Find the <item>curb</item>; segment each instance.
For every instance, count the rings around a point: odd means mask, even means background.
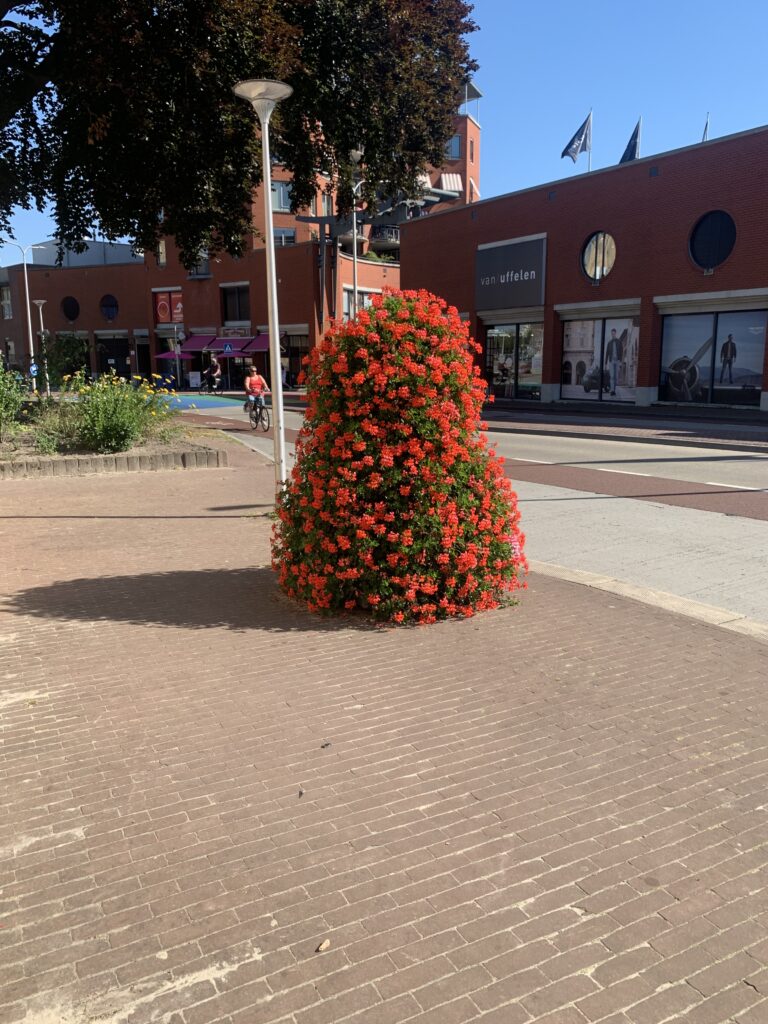
[[[228,466],[227,451],[207,449],[148,454],[128,454],[73,456],[56,459],[42,457],[0,464],[0,480],[87,475],[117,472],[150,472],[166,470],[207,468],[224,468]]]
[[[550,563],[530,560],[529,567],[532,572],[610,593],[657,607],[665,611],[678,614],[746,636],[768,644],[768,623],[757,621],[729,610],[619,580],[612,577],[595,574],[584,570],[572,569]]]

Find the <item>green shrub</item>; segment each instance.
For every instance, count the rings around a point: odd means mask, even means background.
[[[58,436],[54,433],[44,430],[37,430],[34,439],[35,448],[40,454],[47,455],[52,455],[56,454],[59,448]]]
[[[78,396],[76,432],[78,443],[87,449],[102,453],[121,452],[147,440],[160,425],[167,424],[176,414],[172,406],[172,393],[163,388],[157,388],[149,382],[136,378],[132,382],[112,374],[102,376],[94,383],[86,384],[81,373],[75,376],[70,387]]]
[[[4,440],[14,424],[25,399],[25,392],[23,386],[17,381],[15,373],[0,369],[0,441]]]

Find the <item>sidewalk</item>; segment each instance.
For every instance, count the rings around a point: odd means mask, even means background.
[[[0,488],[5,597],[0,608],[0,1022],[34,1024],[494,1024],[764,1024],[768,1017],[768,692],[768,645],[615,595],[535,574],[518,607],[429,628],[382,630],[311,617],[279,596],[267,565],[273,470],[260,456],[231,443],[229,469],[8,482]]]

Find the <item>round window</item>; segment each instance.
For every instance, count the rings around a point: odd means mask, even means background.
[[[615,242],[612,236],[604,232],[596,232],[587,241],[582,252],[582,267],[587,276],[593,281],[598,281],[609,274],[613,268],[616,256],[616,249]]]
[[[697,222],[690,236],[690,255],[695,264],[703,270],[711,270],[724,262],[730,254],[734,246],[736,238],[736,226],[729,214],[721,210],[715,210],[706,214]]]
[[[100,302],[100,310],[103,317],[108,321],[112,321],[117,318],[119,307],[117,299],[112,295],[108,294],[103,296]]]
[[[71,296],[67,296],[61,300],[61,310],[66,320],[73,323],[79,316],[80,312],[80,306],[78,300]]]

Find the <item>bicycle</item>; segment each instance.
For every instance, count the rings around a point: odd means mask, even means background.
[[[260,403],[254,399],[249,398],[249,407],[248,411],[251,428],[255,431],[261,425],[263,431],[268,432],[270,425],[269,409],[264,402]]]

